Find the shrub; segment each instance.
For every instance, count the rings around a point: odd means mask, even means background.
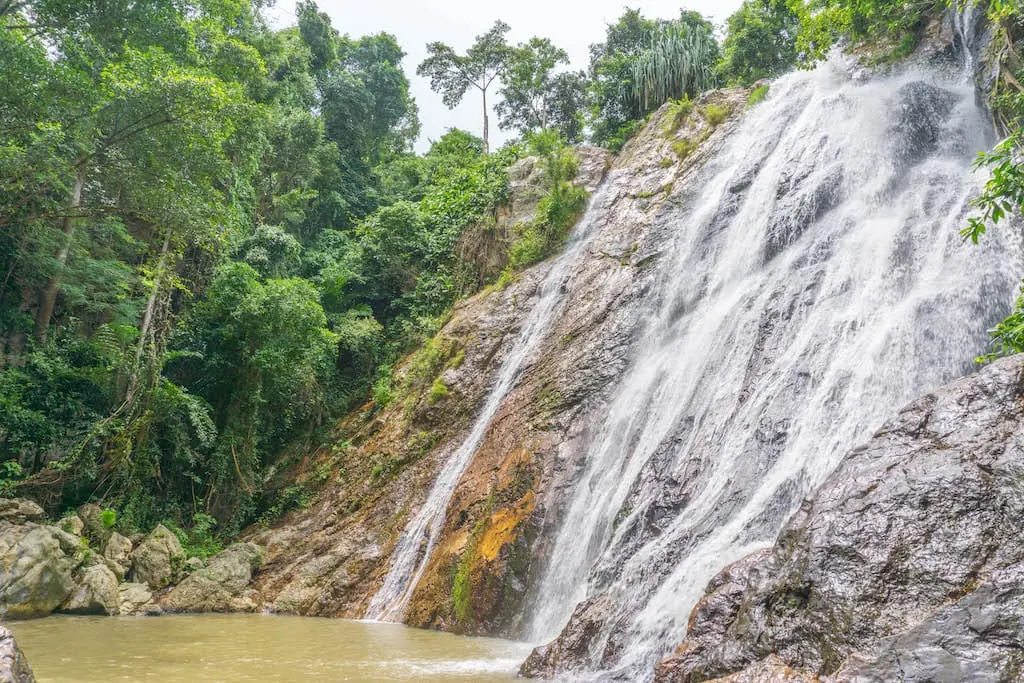
[[[722,124],[728,118],[731,113],[731,108],[727,105],[717,105],[709,102],[703,109],[703,116],[711,126],[716,127]]]
[[[104,509],[101,514],[101,520],[104,527],[109,529],[115,526],[117,519],[117,514],[115,510],[111,509]]]

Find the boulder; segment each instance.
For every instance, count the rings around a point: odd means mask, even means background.
[[[1019,681],[1024,662],[1024,514],[1024,355],[996,362],[907,406],[865,445],[850,452],[836,470],[788,522],[774,547],[747,562],[741,580],[717,579],[693,613],[686,638],[676,653],[658,667],[659,680],[695,682],[730,676],[753,676],[770,654],[793,673],[830,681]]]
[[[77,513],[78,517],[82,520],[84,528],[84,535],[96,548],[102,548],[106,541],[114,531],[103,523],[103,509],[98,505],[91,503],[82,505],[78,508]]]
[[[138,583],[123,583],[118,586],[119,614],[124,615],[143,615],[147,616],[160,614],[163,610],[154,602],[152,593],[146,584]]]
[[[0,681],[12,683],[35,683],[35,678],[31,668],[22,651],[18,646],[12,633],[6,628],[0,626]]]
[[[73,514],[60,520],[58,524],[60,528],[68,533],[78,536],[84,536],[84,523],[80,517],[76,514]]]
[[[133,548],[132,542],[127,538],[117,532],[113,532],[108,539],[103,549],[103,557],[109,561],[112,569],[117,576],[119,580],[123,580],[126,574],[132,565],[132,560],[131,555]]]
[[[78,614],[102,614],[115,615],[119,613],[120,600],[118,586],[118,578],[105,564],[97,563],[84,569],[78,578],[78,583],[60,609],[63,612]]]
[[[50,613],[63,604],[75,586],[72,573],[82,562],[80,539],[55,527],[33,524],[15,525],[0,523],[0,618],[25,618],[43,616]]]
[[[18,524],[28,521],[33,522],[41,521],[45,516],[43,508],[36,503],[28,499],[12,498],[0,498],[0,521],[5,521]]]
[[[145,583],[155,590],[163,589],[175,581],[186,559],[185,554],[176,536],[163,525],[158,525],[131,554],[133,581]]]
[[[161,603],[165,610],[180,612],[206,612],[251,611],[256,610],[256,604],[246,592],[254,572],[259,567],[262,557],[262,549],[254,543],[238,543],[211,558],[206,566],[196,570],[171,590]]]

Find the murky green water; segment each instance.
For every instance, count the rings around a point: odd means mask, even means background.
[[[23,649],[40,683],[118,680],[176,682],[299,681],[374,681],[397,680],[436,681],[510,681],[530,648],[524,644],[492,639],[469,638],[393,625],[310,618],[256,615],[202,615],[150,617],[53,617],[32,621],[6,623]]]

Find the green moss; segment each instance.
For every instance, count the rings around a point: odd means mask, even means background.
[[[676,163],[669,157],[663,157],[659,163],[659,168],[668,168]]]
[[[448,362],[447,367],[450,369],[458,369],[463,364],[465,357],[465,348],[460,348],[454,357]]]
[[[489,500],[482,519],[475,524],[465,548],[456,566],[452,582],[452,606],[457,621],[461,624],[466,624],[473,619],[472,598],[473,589],[471,576],[480,536],[486,525],[486,521],[490,514],[491,501]]]
[[[663,120],[661,130],[664,137],[669,138],[680,128],[692,112],[693,104],[688,96],[684,96],[682,100],[671,100],[668,105],[667,111]]]
[[[680,161],[684,160],[692,154],[699,146],[698,142],[689,138],[683,138],[672,143],[672,149]]]
[[[441,377],[437,377],[431,386],[428,396],[428,403],[432,405],[436,404],[446,399],[449,395],[449,390]]]
[[[747,102],[747,108],[753,107],[762,102],[766,99],[770,91],[770,87],[768,84],[764,84],[759,86],[752,91],[748,97]]]
[[[706,121],[713,127],[717,127],[726,121],[731,113],[731,108],[727,105],[718,105],[711,103],[704,106],[702,113]]]

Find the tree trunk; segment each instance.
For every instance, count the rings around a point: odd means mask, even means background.
[[[483,136],[484,150],[485,154],[489,154],[489,124],[486,88],[482,89],[484,118],[483,123]]]
[[[161,286],[172,234],[172,230],[169,228],[165,237],[158,264],[157,271],[144,314],[136,356],[136,362],[141,361],[144,352],[146,341],[152,327],[157,297]]]
[[[77,221],[74,214],[81,206],[81,200],[84,183],[83,173],[79,170],[75,177],[69,213],[63,220],[64,241],[57,255],[58,270],[48,282],[40,302],[35,319],[34,336],[37,342],[43,345],[46,341],[48,330],[55,306],[56,298],[61,288],[61,278],[72,244]]]
[[[162,287],[172,235],[172,230],[168,228],[161,250],[153,283],[144,313],[139,335],[135,361],[129,377],[125,394],[125,404],[129,406],[133,405],[141,383],[141,375],[143,371],[143,358],[149,338],[153,331],[157,300]]]

